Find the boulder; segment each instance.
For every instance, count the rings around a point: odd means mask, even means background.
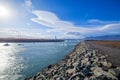
[[[66,79],[62,76],[61,76],[56,79],[57,80],[64,80]]]
[[[79,72],[80,73],[76,73],[71,76],[70,77],[68,80],[80,80],[84,80],[84,76]],[[76,79],[76,78],[77,78],[78,79]]]
[[[75,71],[75,69],[68,69],[66,72],[69,74],[73,74]]]
[[[117,76],[117,74],[115,70],[116,69],[110,69],[107,71],[115,76]]]
[[[85,77],[84,80],[91,80],[87,77]]]
[[[84,69],[86,70],[81,71],[82,75],[85,76],[91,76],[91,73],[89,69]]]
[[[46,77],[42,74],[41,74],[35,78],[37,79],[35,80],[46,80]]]
[[[89,80],[97,80],[95,76],[93,75],[89,77]]]
[[[93,69],[93,72],[96,77],[100,77],[102,75],[107,76],[105,77],[110,78],[114,80],[118,80],[119,79],[110,73],[103,70],[101,69],[103,68],[95,67],[97,68]]]
[[[112,63],[106,61],[102,61],[101,64],[106,67],[110,68],[112,65]]]

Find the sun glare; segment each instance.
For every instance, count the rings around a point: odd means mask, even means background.
[[[2,5],[0,5],[0,19],[9,19],[11,15],[11,11],[10,11],[9,7]]]

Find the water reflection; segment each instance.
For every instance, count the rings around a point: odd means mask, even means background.
[[[50,64],[56,63],[58,61],[64,57],[67,53],[73,49],[75,44],[78,44],[74,42],[73,43],[71,42],[50,42],[52,43],[48,42],[44,43],[40,42],[42,43],[9,43],[10,46],[4,46],[5,43],[0,43],[0,80],[23,80],[27,77],[34,75],[39,71],[43,69],[49,65]]]
[[[16,44],[12,43],[10,43],[10,46],[4,46],[3,47],[4,43],[0,43],[0,80],[15,80],[15,78],[19,78],[17,77],[22,76],[17,74],[20,73],[21,69],[22,69],[23,65],[21,62],[22,58],[17,57],[16,55],[18,55],[15,53],[19,53],[20,49]]]

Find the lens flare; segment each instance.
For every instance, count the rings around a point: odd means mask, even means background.
[[[4,5],[0,5],[0,19],[10,19],[12,14],[11,15],[11,11],[9,7]]]

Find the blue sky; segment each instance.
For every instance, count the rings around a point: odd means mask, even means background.
[[[94,19],[94,18],[107,21],[120,20],[120,0],[56,0],[52,1],[48,0],[39,0],[39,2],[36,2],[36,0],[33,0],[33,4],[35,4],[35,8],[38,9],[44,10],[48,11],[53,12],[58,15],[61,19],[74,22],[80,23],[80,21],[85,21],[90,19]]]
[[[1,32],[0,36],[3,37],[3,36],[7,37],[21,36],[27,37],[42,38],[53,38],[56,36],[59,38],[83,38],[87,36],[94,36],[116,34],[120,34],[120,0],[1,0],[0,3],[0,5],[4,5],[1,7],[6,7],[5,9],[12,13],[8,18],[9,19],[4,19],[4,16],[0,17],[0,26]]]

